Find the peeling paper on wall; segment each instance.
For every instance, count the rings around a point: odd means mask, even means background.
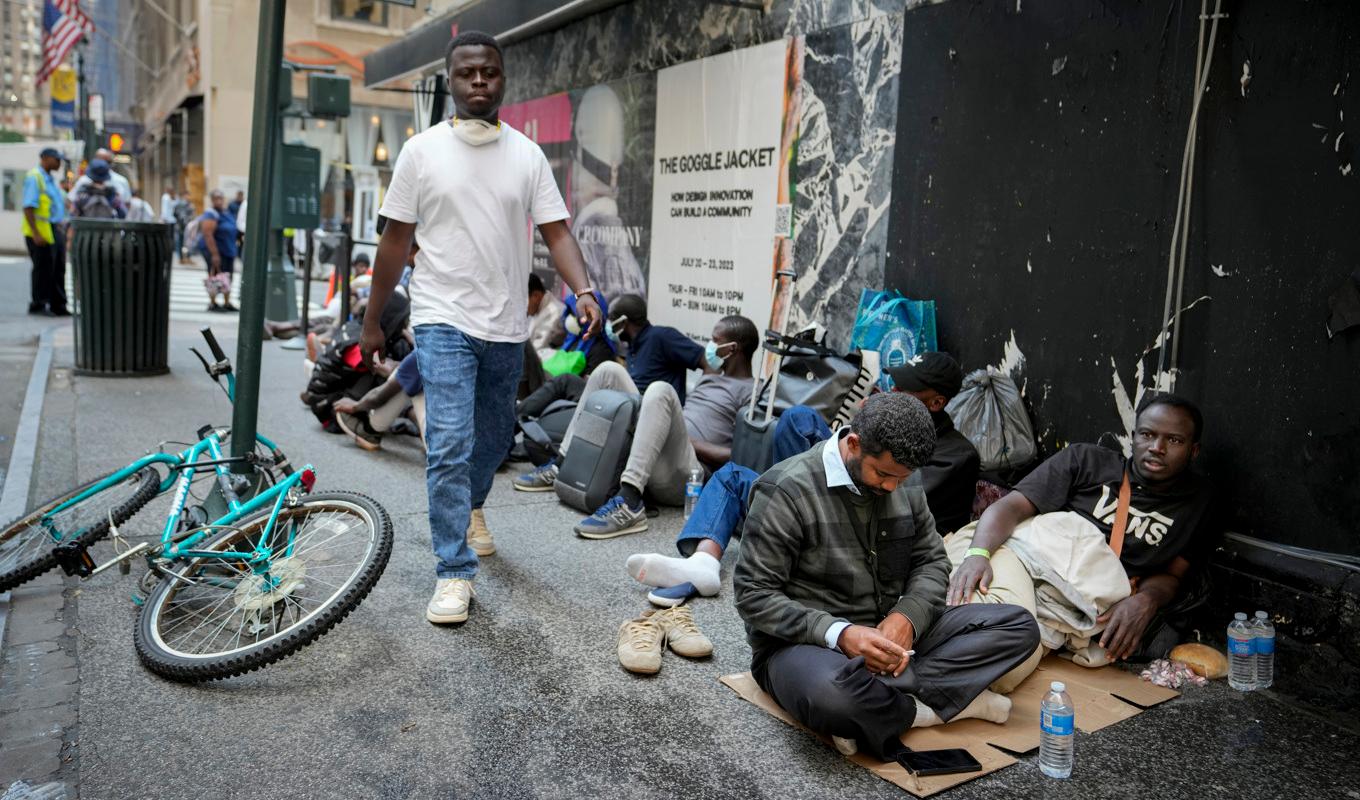
[[[1116,410],[1123,427],[1123,434],[1112,434],[1126,458],[1131,455],[1132,434],[1135,422],[1136,410],[1147,392],[1163,392],[1172,390],[1178,370],[1154,370],[1149,377],[1145,363],[1149,356],[1166,345],[1170,336],[1171,322],[1167,321],[1151,345],[1138,356],[1134,370],[1135,384],[1131,393],[1121,378],[1116,359],[1111,355],[1110,362],[1112,370],[1112,393]],[[1182,316],[1203,301],[1211,299],[1209,294],[1196,299],[1180,310]]]
[[[1004,346],[1002,360],[995,367],[996,371],[1012,375],[1023,369],[1026,359],[1017,342],[1013,328],[1010,333],[1010,337]]]

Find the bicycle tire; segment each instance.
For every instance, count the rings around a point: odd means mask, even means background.
[[[6,566],[4,556],[0,555],[0,591],[7,591],[55,567],[57,562],[51,546],[36,551],[32,558],[27,557]],[[128,478],[137,482],[136,488],[128,499],[111,509],[114,525],[122,525],[159,493],[160,477],[155,469],[146,467]],[[110,472],[40,504],[6,526],[0,533],[0,552],[12,538],[19,536],[39,518],[55,507],[114,474]],[[109,513],[100,513],[100,520],[72,540],[87,546],[100,540],[109,533]],[[99,498],[104,492],[91,496],[90,501]]]
[[[203,654],[187,654],[174,648],[164,640],[162,625],[173,620],[169,610],[181,585],[221,592],[228,581],[218,578],[194,584],[195,570],[215,564],[251,580],[249,576],[222,559],[194,558],[175,562],[141,607],[134,631],[134,643],[140,660],[152,672],[176,682],[196,682],[223,679],[254,671],[294,653],[318,639],[345,618],[368,595],[386,567],[393,547],[392,523],[385,509],[373,499],[353,492],[331,492],[308,495],[295,507],[281,510],[279,525],[310,510],[345,507],[367,518],[373,541],[347,579],[322,603],[295,622],[255,642],[225,651]],[[259,530],[270,515],[267,509],[241,522],[200,549],[222,550]],[[191,609],[187,621],[202,617],[201,625],[212,619],[210,615],[225,599],[203,614]],[[277,625],[279,605],[287,606],[286,598],[270,604],[270,617]],[[227,610],[228,621],[241,609],[243,626],[248,614],[240,608]],[[241,582],[229,591],[236,606]],[[296,557],[301,559],[305,549],[300,538]],[[212,602],[209,595],[202,606]],[[185,606],[192,601],[177,601]],[[247,541],[245,550],[254,545]]]

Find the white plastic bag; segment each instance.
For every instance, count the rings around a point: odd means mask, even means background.
[[[1009,375],[990,367],[967,374],[962,389],[946,408],[956,427],[976,448],[980,457],[980,467],[984,471],[1021,467],[1036,457],[1036,447],[1032,425],[1016,384]]]

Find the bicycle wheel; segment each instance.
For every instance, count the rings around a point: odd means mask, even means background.
[[[158,493],[160,478],[156,470],[148,467],[50,517],[48,512],[108,477],[107,474],[41,504],[0,531],[0,591],[5,591],[37,576],[57,565],[52,549],[58,544],[76,542],[89,545],[108,535],[110,518],[116,526],[128,520]]]
[[[281,554],[290,533],[294,538],[293,556],[273,559],[266,574],[256,574],[243,559],[200,557],[174,562],[142,606],[134,636],[138,656],[149,669],[168,679],[190,682],[225,678],[261,668],[303,648],[335,626],[370,592],[386,565],[392,549],[392,526],[386,511],[372,499],[346,491],[308,495],[296,507],[281,509],[269,542]],[[264,535],[269,516],[268,510],[243,521],[200,549],[207,551],[252,552]]]

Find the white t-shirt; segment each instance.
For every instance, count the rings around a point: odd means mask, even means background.
[[[530,224],[540,225],[569,218],[545,155],[537,144],[503,122],[500,138],[479,147],[468,144],[455,136],[448,121],[414,136],[402,146],[380,213],[393,220],[417,224],[416,237],[420,246],[410,284],[411,325],[446,323],[473,337],[495,342],[523,342],[529,338],[527,285],[531,266]]]

